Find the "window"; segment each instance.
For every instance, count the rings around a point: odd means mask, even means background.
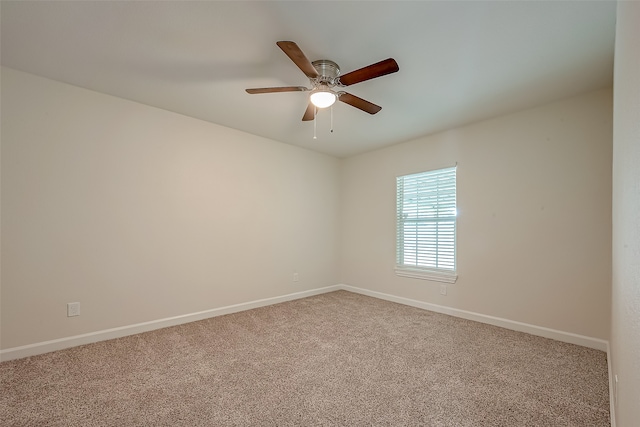
[[[402,276],[453,283],[457,280],[456,267],[456,167],[397,177],[397,249],[396,274]]]

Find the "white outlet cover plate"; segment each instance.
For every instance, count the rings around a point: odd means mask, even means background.
[[[74,303],[68,303],[67,306],[67,316],[70,317],[79,316],[80,314],[80,305],[79,301]]]

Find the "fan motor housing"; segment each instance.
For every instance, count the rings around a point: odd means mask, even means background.
[[[339,66],[335,62],[328,60],[317,60],[312,62],[312,64],[319,74],[318,80],[326,82],[333,82],[339,76],[340,72]]]

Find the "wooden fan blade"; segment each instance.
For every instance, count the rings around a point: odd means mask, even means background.
[[[344,92],[338,98],[340,101],[350,105],[368,113],[373,115],[380,111],[383,108],[363,99],[348,93]]]
[[[289,87],[280,87],[262,88],[258,88],[246,89],[246,92],[250,94],[272,93],[283,92],[309,91],[309,89],[305,87],[301,86],[291,86]]]
[[[311,78],[315,78],[319,76],[318,72],[309,60],[304,54],[297,44],[291,41],[278,41],[276,44],[280,47],[283,52],[294,62],[307,77]]]
[[[379,77],[399,71],[398,65],[394,59],[390,58],[348,73],[339,77],[339,80],[342,85],[347,86],[364,81]]]
[[[315,108],[316,108],[310,101],[308,105],[308,106],[303,116],[302,121],[310,121],[314,119],[315,117]]]

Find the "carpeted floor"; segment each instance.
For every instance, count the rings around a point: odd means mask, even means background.
[[[132,336],[0,364],[0,426],[416,426],[610,426],[606,353],[388,302],[344,291],[340,291]]]

